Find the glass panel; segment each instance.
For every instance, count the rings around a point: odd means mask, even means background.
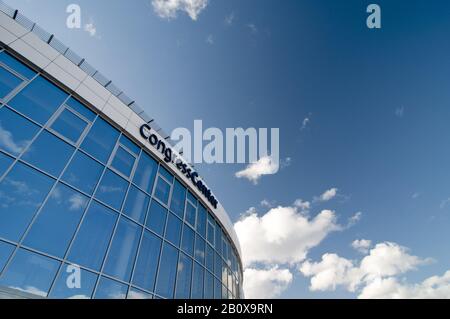
[[[2,176],[7,170],[13,162],[13,158],[10,157],[5,154],[0,152],[0,176]]]
[[[90,299],[92,295],[95,285],[97,278],[95,274],[70,264],[64,264],[56,280],[55,284],[50,293],[49,297],[56,299]]]
[[[205,238],[206,236],[206,223],[207,213],[205,207],[202,207],[204,206],[200,204],[198,207],[197,222],[197,232]]]
[[[161,205],[154,200],[153,200],[150,206],[149,212],[146,223],[146,226],[153,231],[162,236],[164,234],[165,222],[166,222],[167,210]]]
[[[196,208],[197,206],[197,200],[195,196],[189,191],[188,192],[187,197]]]
[[[222,254],[222,231],[220,226],[216,221],[215,226],[215,247],[219,254]]]
[[[204,281],[204,270],[201,266],[194,262],[193,273],[192,285],[191,296],[192,299],[202,299],[203,297]]]
[[[23,114],[34,120],[40,124],[45,124],[57,109],[64,101],[67,98],[68,94],[63,91],[41,76],[40,76],[35,79],[16,95],[8,104]]]
[[[215,277],[214,282],[214,298],[217,299],[221,299],[222,295],[222,287],[221,282],[217,279]]]
[[[228,299],[228,292],[227,288],[223,285],[222,286],[222,299]]]
[[[131,218],[132,218],[140,223],[144,222],[150,199],[150,197],[136,187],[131,184],[130,190],[128,192],[126,201],[124,206],[123,213]]]
[[[112,243],[106,262],[104,270],[105,273],[120,280],[128,282],[130,279],[133,266],[142,230],[143,229],[133,222],[125,218],[121,218],[114,236]]]
[[[119,132],[104,120],[98,117],[97,119],[91,128],[90,131],[84,140],[81,148],[100,161],[106,163],[115,145],[119,135]]]
[[[13,245],[0,241],[0,273],[1,273],[8,260],[12,253],[15,247]]]
[[[120,211],[128,186],[128,182],[110,170],[107,170],[101,181],[96,193],[95,197],[110,206]]]
[[[50,190],[54,180],[23,164],[17,163],[0,184],[0,196],[2,203],[0,206],[0,237],[14,241],[18,241],[27,227],[34,215],[41,205],[44,199]]]
[[[205,257],[205,241],[198,235],[196,235],[195,250],[195,260],[197,260],[200,264],[204,265]]]
[[[216,277],[221,278],[222,274],[222,259],[218,253],[215,253],[215,260],[214,273]]]
[[[124,284],[118,282],[105,277],[101,277],[95,294],[95,299],[125,299],[127,294],[128,287]]]
[[[63,175],[62,180],[77,188],[90,195],[92,194],[101,176],[104,167],[100,164],[83,153],[78,151],[73,158],[71,162]]]
[[[87,122],[83,120],[72,112],[65,108],[62,112],[51,126],[51,128],[62,135],[67,138],[72,142],[77,143],[82,134],[86,128],[88,124]]]
[[[140,249],[135,268],[133,278],[133,284],[150,291],[153,291],[158,264],[161,246],[161,239],[147,231],[144,231],[144,233],[140,247]]]
[[[156,293],[161,296],[167,298],[173,298],[175,281],[177,270],[178,250],[169,244],[164,243],[161,255],[161,259],[159,269],[156,286]]]
[[[2,107],[0,110],[0,148],[16,156],[23,152],[30,143],[33,138],[39,131],[39,127],[6,107]]]
[[[130,175],[136,159],[134,156],[123,148],[119,146],[117,150],[112,163],[112,167],[116,168],[117,170],[126,176],[129,177]]]
[[[185,224],[184,224],[182,240],[182,249],[187,253],[192,256],[193,256],[194,250],[194,241],[195,237],[194,232],[190,227]]]
[[[187,202],[186,205],[186,209],[185,220],[191,225],[195,228],[196,219],[196,215],[197,209],[189,202]]]
[[[171,184],[173,183],[173,175],[165,168],[161,165],[160,164],[159,173],[161,175]]]
[[[205,258],[205,265],[208,270],[212,272],[214,271],[214,251],[212,247],[208,244],[206,245]]]
[[[182,221],[177,217],[171,213],[169,213],[168,218],[165,238],[177,247],[179,247],[180,243],[182,226]]]
[[[120,138],[120,143],[125,146],[128,150],[135,154],[136,156],[139,155],[140,149],[140,147],[138,146],[132,141],[127,137],[124,135],[123,134]]]
[[[204,298],[207,299],[213,299],[214,297],[214,279],[212,275],[207,271],[205,273],[204,292]]]
[[[72,97],[66,102],[66,106],[67,105],[75,111],[77,112],[91,122],[93,122],[96,116],[96,114],[86,107],[81,103]]]
[[[142,152],[141,154],[139,163],[136,172],[135,171],[133,182],[139,187],[145,191],[151,194],[154,182],[154,180],[158,166],[157,162],[153,159],[146,153]]]
[[[0,285],[15,289],[42,297],[46,297],[58,269],[60,263],[53,259],[36,254],[23,249],[20,249],[14,256],[12,261],[7,268],[0,281]]]
[[[192,263],[193,263],[192,259],[186,256],[185,254],[181,253],[178,263],[177,272],[177,276],[175,296],[176,299],[189,299],[190,297],[191,282],[192,270]]]
[[[128,291],[127,299],[153,299],[153,296],[150,294],[140,290],[134,288],[130,288],[129,293]]]
[[[113,211],[98,203],[94,202],[93,201],[83,221],[70,252],[69,259],[76,264],[87,267],[94,270],[99,270],[103,261],[113,230],[118,215]]]
[[[215,238],[214,237],[215,232],[214,221],[210,222],[210,216],[208,213],[207,231],[207,241],[214,247]]]
[[[181,218],[183,218],[184,208],[185,208],[186,188],[177,180],[175,180],[174,186],[172,194],[170,209]]]
[[[23,155],[22,159],[56,177],[58,177],[68,162],[74,150],[73,147],[47,131],[43,131]]]
[[[51,193],[48,200],[36,219],[33,224],[30,231],[27,235],[24,242],[25,245],[49,254],[62,258],[64,255],[81,219],[88,202],[88,198],[68,187],[62,184],[58,184],[56,188]]]
[[[2,99],[6,97],[9,94],[23,82],[20,78],[16,76],[12,73],[4,68],[0,66],[0,98]]]
[[[36,73],[12,56],[4,51],[0,53],[0,62],[12,69],[23,76],[28,79],[30,79],[35,76]]]
[[[160,177],[158,177],[158,179],[156,187],[154,196],[159,199],[159,200],[165,204],[169,204],[168,203],[170,192],[170,188],[171,186],[164,180]]]

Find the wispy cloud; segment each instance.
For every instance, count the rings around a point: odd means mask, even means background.
[[[302,122],[301,128],[300,128],[302,131],[305,130],[308,126],[310,122],[310,118],[308,117],[306,117]]]
[[[159,17],[167,19],[172,19],[176,18],[179,11],[187,13],[192,20],[196,21],[200,13],[206,8],[208,4],[208,0],[152,0],[152,5],[155,12]]]
[[[210,45],[213,45],[215,42],[214,36],[211,34],[209,35],[208,35],[206,39],[206,43]]]
[[[396,116],[400,118],[402,118],[404,116],[405,112],[405,108],[403,106],[401,107],[396,108],[395,113]]]
[[[97,28],[92,18],[89,22],[90,23],[85,24],[83,28],[85,32],[86,32],[92,37],[100,37],[97,34]]]
[[[258,33],[258,29],[256,25],[252,23],[248,23],[250,24],[247,24],[247,26],[249,29],[251,34],[255,34]]]
[[[231,12],[230,14],[225,17],[224,22],[226,26],[232,26],[235,20],[235,16],[234,12]]]

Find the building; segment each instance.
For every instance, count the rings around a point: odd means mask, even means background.
[[[172,149],[169,140],[149,116],[109,80],[47,32],[15,10],[0,1],[0,264],[0,298],[242,298],[242,269],[239,244],[230,219],[205,182]]]

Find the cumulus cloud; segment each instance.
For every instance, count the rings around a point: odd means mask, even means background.
[[[278,297],[282,292],[286,290],[293,280],[293,275],[289,269],[280,269],[277,265],[269,269],[246,268],[244,272],[244,289],[246,298],[255,299],[269,299]]]
[[[188,14],[193,21],[197,20],[200,13],[206,8],[208,4],[208,0],[152,0],[152,5],[154,10],[156,14],[162,18],[171,19],[176,18],[179,11],[184,12]]]
[[[359,252],[366,254],[369,252],[369,248],[371,247],[372,243],[370,240],[362,239],[361,240],[357,240],[353,241],[351,245],[352,247],[353,248]]]
[[[315,197],[314,200],[314,201],[319,202],[317,201],[324,202],[329,201],[336,197],[338,190],[337,188],[332,188],[328,190],[327,190],[321,195],[319,197]]]
[[[261,157],[258,161],[249,164],[245,169],[238,172],[234,175],[238,178],[245,178],[247,179],[256,185],[261,177],[264,175],[269,175],[276,174],[279,169],[279,163],[269,156],[264,156],[266,157]]]
[[[301,199],[297,199],[296,201],[295,199],[294,206],[296,207],[302,212],[308,212],[311,207],[311,203],[309,201],[305,201]]]

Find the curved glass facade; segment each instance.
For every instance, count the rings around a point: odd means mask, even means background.
[[[236,251],[225,231],[212,214],[189,189],[152,156],[101,117],[68,93],[3,50],[0,59],[0,286],[40,297],[59,298],[241,298],[242,271]],[[79,282],[71,285],[74,274],[78,274]]]

